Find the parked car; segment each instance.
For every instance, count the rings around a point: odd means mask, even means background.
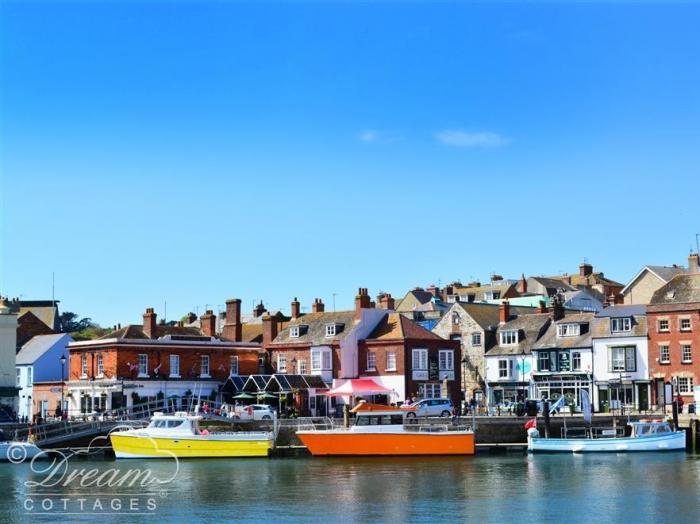
[[[254,420],[271,420],[275,418],[276,414],[272,407],[270,405],[256,404],[246,406],[241,406],[237,407],[233,418],[239,420],[245,421]]]
[[[434,398],[432,399],[424,399],[419,401],[413,405],[416,409],[407,413],[406,417],[425,416],[435,416],[450,417],[454,412],[454,407],[452,402],[450,399],[440,398]]]

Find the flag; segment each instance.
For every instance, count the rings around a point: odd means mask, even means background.
[[[536,429],[537,424],[537,420],[536,419],[532,419],[528,421],[523,426],[525,430],[532,429],[530,428],[534,428]]]
[[[550,406],[550,410],[549,411],[551,415],[554,411],[555,411],[564,407],[566,403],[566,398],[562,395],[555,403]]]
[[[583,416],[585,422],[590,424],[592,420],[592,409],[590,396],[588,390],[581,390],[581,404]]]

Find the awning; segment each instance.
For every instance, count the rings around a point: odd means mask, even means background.
[[[374,380],[367,378],[363,378],[361,379],[350,379],[340,386],[329,390],[327,394],[329,396],[354,396],[361,395],[384,394],[388,394],[392,393],[392,390],[375,382]]]

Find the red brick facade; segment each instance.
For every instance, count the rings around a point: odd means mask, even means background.
[[[358,349],[358,364],[360,376],[404,376],[405,385],[404,398],[419,397],[419,384],[442,384],[439,379],[425,380],[413,380],[413,349],[428,349],[428,361],[439,361],[439,350],[453,350],[453,362],[454,380],[448,381],[449,396],[457,407],[461,400],[461,346],[459,340],[448,340],[428,339],[414,340],[410,339],[396,340],[375,340],[369,339],[360,341]],[[389,352],[394,352],[396,359],[396,370],[387,369],[388,357]],[[374,353],[375,370],[368,370],[368,352]]]
[[[70,348],[69,381],[99,378],[138,379],[139,354],[148,354],[148,377],[155,378],[157,368],[160,379],[171,378],[170,355],[179,355],[179,378],[190,380],[200,379],[202,356],[209,356],[209,377],[214,380],[223,381],[229,376],[232,356],[238,356],[238,372],[241,376],[258,373],[258,348],[232,345],[179,345],[171,343],[143,344],[113,342],[109,343],[97,341],[93,344]],[[82,355],[87,357],[87,376],[82,373]],[[98,361],[101,355],[103,366],[103,375],[98,377]]]
[[[649,338],[649,375],[653,382],[653,390],[652,399],[654,403],[658,403],[662,400],[660,383],[672,381],[673,378],[679,378],[684,384],[681,394],[689,397],[692,393],[692,386],[700,385],[700,303],[686,304],[650,305],[647,309],[648,330]],[[683,354],[684,346],[690,346],[690,351]],[[683,319],[685,326],[680,325]],[[689,384],[687,378],[693,381]],[[690,390],[686,389],[690,384]]]

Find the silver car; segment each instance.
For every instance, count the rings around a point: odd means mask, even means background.
[[[406,417],[417,416],[433,416],[450,417],[454,412],[454,407],[452,402],[450,399],[440,398],[435,398],[431,399],[423,399],[413,405],[416,409],[415,412],[411,412],[407,413]]]

